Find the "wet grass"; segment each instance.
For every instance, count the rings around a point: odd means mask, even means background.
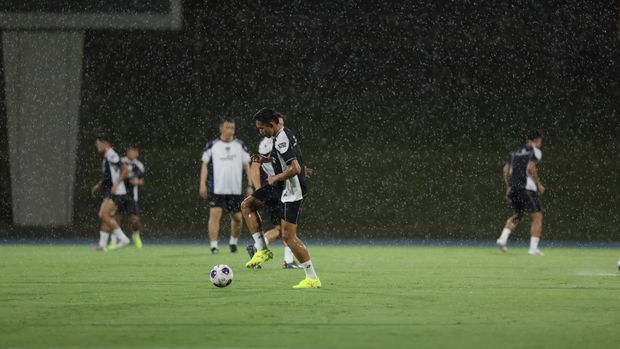
[[[97,253],[85,246],[32,246],[0,246],[0,347],[35,348],[51,347],[76,348],[114,347],[140,348],[204,347],[221,348],[408,348],[414,347],[505,348],[541,347],[548,348],[613,348],[620,340],[620,276],[616,268],[619,252],[611,249],[547,249],[544,258],[529,257],[523,249],[513,249],[504,255],[492,248],[474,248],[338,246],[311,247],[311,252],[324,287],[320,290],[294,290],[289,288],[304,276],[300,270],[280,270],[282,254],[279,246],[274,248],[277,257],[261,270],[244,269],[245,254],[233,255],[225,251],[216,256],[209,255],[205,246],[147,246],[142,250],[129,249],[114,253]],[[226,289],[215,289],[207,279],[211,265],[228,263],[236,273],[234,283]]]

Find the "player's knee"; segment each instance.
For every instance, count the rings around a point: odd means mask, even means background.
[[[241,204],[241,208],[242,212],[249,212],[250,210],[250,202],[251,197],[247,197]]]

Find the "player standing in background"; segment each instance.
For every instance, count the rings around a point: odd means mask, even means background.
[[[138,202],[138,187],[144,185],[144,180],[145,168],[142,162],[138,160],[139,152],[137,145],[131,143],[126,150],[126,156],[121,158],[121,163],[125,165],[128,170],[128,174],[124,181],[127,193],[125,198],[118,208],[116,218],[119,225],[122,225],[123,216],[128,216],[132,231],[132,240],[136,248],[141,249],[143,246],[140,235],[141,224],[140,219],[140,212]],[[110,244],[107,248],[111,250],[115,248],[116,240],[114,235]]]
[[[262,208],[274,189],[274,185],[284,184],[281,196],[282,209],[281,214],[281,229],[283,241],[290,247],[298,261],[300,261],[306,275],[305,279],[292,288],[321,288],[321,283],[315,271],[307,249],[303,243],[297,236],[297,225],[305,193],[304,172],[304,167],[300,147],[292,131],[282,125],[279,121],[280,114],[270,109],[264,108],[255,114],[256,127],[262,136],[274,139],[272,152],[270,158],[256,153],[251,159],[255,162],[263,163],[272,162],[274,169],[275,175],[267,177],[268,185],[262,187],[251,196],[245,199],[242,205],[243,214],[250,233],[254,239],[257,251],[245,267],[255,268],[272,258],[273,254],[267,247],[264,241],[264,235],[258,211]]]
[[[529,213],[532,219],[531,226],[531,236],[530,245],[528,253],[534,256],[544,256],[538,247],[542,231],[543,210],[539,195],[544,195],[545,189],[538,175],[538,164],[542,157],[542,153],[540,149],[543,144],[543,136],[541,131],[535,130],[528,134],[526,146],[511,153],[506,163],[503,168],[503,177],[506,190],[506,200],[511,203],[514,213],[507,221],[501,235],[497,241],[497,244],[504,253],[507,249],[507,242],[510,234],[516,227],[525,212]]]
[[[96,142],[96,147],[99,153],[105,155],[102,164],[102,180],[91,189],[91,195],[94,197],[98,190],[102,190],[104,198],[99,211],[99,217],[101,222],[100,233],[100,241],[97,250],[106,251],[111,232],[117,238],[118,242],[115,249],[119,249],[127,246],[130,242],[129,238],[125,235],[114,217],[115,212],[120,204],[121,206],[126,193],[124,181],[128,173],[127,167],[121,163],[119,155],[113,149],[111,145],[111,138],[110,134],[104,131],[100,131],[97,135]]]
[[[207,144],[203,153],[200,177],[200,186],[199,193],[201,197],[208,200],[210,210],[208,226],[211,251],[212,255],[218,253],[218,238],[222,213],[224,208],[230,213],[231,221],[231,236],[229,242],[230,251],[236,254],[238,241],[243,224],[240,205],[243,200],[243,174],[245,170],[247,177],[247,196],[252,194],[251,182],[249,166],[251,159],[243,142],[235,137],[235,121],[231,118],[221,118],[219,125],[220,136]]]
[[[267,217],[274,227],[265,233],[265,242],[269,245],[281,236],[280,217],[281,203],[280,199],[284,183],[280,182],[274,186],[275,190],[270,191],[270,197],[266,199],[265,206],[262,211],[263,216]],[[268,186],[268,177],[275,175],[273,166],[270,162],[264,163],[252,162],[250,169],[253,186],[257,190],[264,186]],[[284,258],[283,269],[298,269],[302,267],[295,262],[293,253],[289,247],[284,242]],[[259,145],[258,153],[265,157],[270,157],[273,147],[273,138],[269,137],[264,137]],[[251,259],[257,251],[255,244],[248,246],[247,251]],[[280,124],[284,125],[284,115],[278,114]]]

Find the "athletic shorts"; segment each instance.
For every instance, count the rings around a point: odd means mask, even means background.
[[[516,213],[525,213],[542,212],[543,210],[542,204],[537,192],[529,190],[521,189],[511,189],[510,197],[511,199],[511,205],[513,209]]]
[[[275,226],[279,225],[281,217],[282,205],[280,198],[281,198],[281,191],[275,187],[267,185],[260,188],[253,193],[252,196],[259,201],[265,204],[264,208],[261,211],[261,216],[268,219]]]
[[[218,207],[223,208],[232,213],[236,213],[241,211],[241,204],[243,200],[243,195],[231,195],[209,194],[208,199],[208,203],[210,208]]]
[[[119,208],[124,205],[124,202],[126,194],[120,195],[112,195],[110,191],[106,191],[105,193],[104,191],[104,199],[110,199],[113,201],[117,208],[117,212]]]
[[[117,201],[114,202],[117,204],[117,213],[124,215],[139,215],[140,211],[139,210],[138,202],[134,201],[133,195],[128,194],[126,195],[121,195]]]
[[[302,208],[303,203],[303,199],[298,201],[292,202],[281,202],[281,219],[293,224],[298,224],[299,218]]]

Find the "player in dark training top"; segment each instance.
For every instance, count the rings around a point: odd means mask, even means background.
[[[252,258],[246,265],[249,268],[256,268],[273,257],[273,253],[266,246],[260,218],[258,211],[263,207],[277,185],[283,185],[282,192],[280,197],[281,205],[280,214],[282,239],[291,250],[304,269],[306,278],[292,288],[321,288],[321,283],[315,271],[307,249],[303,243],[297,236],[297,225],[306,189],[304,178],[304,165],[300,147],[296,137],[291,130],[283,126],[279,121],[280,113],[265,108],[256,113],[254,117],[258,131],[263,137],[273,137],[273,145],[270,157],[258,154],[252,155],[252,161],[262,163],[272,162],[274,170],[274,175],[267,178],[267,185],[263,186],[249,197],[245,199],[241,206],[248,229],[254,240],[257,251]]]
[[[506,192],[506,200],[511,203],[514,213],[507,221],[497,244],[504,253],[507,249],[507,243],[509,236],[525,213],[529,214],[531,218],[531,238],[528,254],[535,256],[542,256],[543,254],[538,247],[542,231],[543,209],[539,196],[544,194],[545,189],[538,175],[538,165],[542,157],[541,148],[543,144],[543,137],[541,131],[535,130],[528,134],[526,146],[511,153],[503,168],[503,175]]]

